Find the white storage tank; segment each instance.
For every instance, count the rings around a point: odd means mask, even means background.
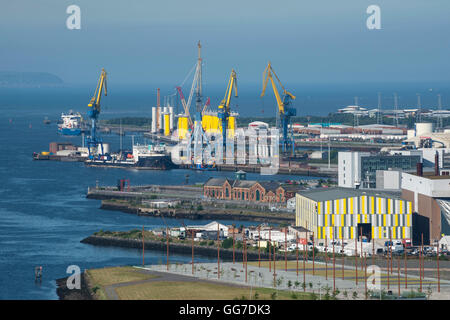
[[[99,143],[99,148],[98,152],[100,153],[102,151],[101,146],[102,144],[103,148],[103,154],[106,154],[110,152],[110,144],[108,143],[103,143],[100,145]]]
[[[170,121],[169,119],[170,125],[170,130],[172,133],[173,129],[173,118],[174,120],[173,115],[174,117],[173,111],[173,107],[168,107],[169,111]]]
[[[152,116],[151,131],[152,133],[156,133],[157,130],[156,125],[156,107],[152,107]]]
[[[433,132],[433,123],[416,123],[416,136],[420,136],[429,134]]]

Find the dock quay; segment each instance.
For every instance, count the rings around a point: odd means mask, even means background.
[[[67,156],[48,154],[50,155],[45,155],[37,153],[36,153],[34,154],[33,155],[33,160],[48,160],[52,161],[71,162],[84,162],[87,158],[88,157],[80,156]]]
[[[86,198],[102,200],[107,199],[129,199],[138,198],[142,199],[149,198],[153,195],[157,195],[167,197],[172,197],[192,199],[200,199],[202,196],[202,187],[184,186],[158,185],[142,185],[140,186],[133,186],[124,191],[120,191],[115,187],[110,186],[106,187],[88,187]]]
[[[293,212],[289,211],[285,208],[279,207],[275,212],[270,209],[274,204],[262,202],[253,202],[233,200],[211,199],[203,198],[202,187],[184,186],[167,186],[151,185],[147,186],[132,187],[128,190],[120,191],[113,187],[104,187],[100,188],[92,187],[88,188],[87,198],[101,200],[100,209],[127,213],[150,217],[164,217],[180,219],[239,220],[278,223],[292,223],[295,219]],[[172,203],[172,205],[162,206],[158,206],[152,205],[152,202],[160,202],[165,204]]]
[[[316,177],[320,177],[337,178],[338,175],[337,168],[332,168],[330,169],[317,167],[307,166],[300,166],[297,164],[293,164],[281,163],[277,171],[277,174],[292,175],[296,175]],[[257,165],[230,165],[222,164],[216,166],[218,171],[231,171],[235,172],[241,170],[251,173],[260,173],[262,167]]]
[[[209,203],[202,202],[198,203],[204,206],[202,211],[188,207],[174,208],[149,208],[130,205],[126,203],[114,202],[103,200],[100,209],[114,211],[118,211],[131,214],[135,214],[139,216],[156,217],[164,217],[178,219],[203,220],[225,220],[248,221],[262,222],[279,223],[293,223],[295,220],[295,215],[292,213],[272,213],[268,210],[264,212],[249,208],[234,209],[220,206],[214,207],[207,206]]]

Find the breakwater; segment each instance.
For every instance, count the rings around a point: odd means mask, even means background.
[[[81,243],[89,244],[99,246],[106,246],[142,249],[143,243],[141,239],[128,239],[115,237],[99,236],[93,235],[81,240]],[[206,246],[194,245],[194,254],[206,257],[217,258],[218,253],[217,246]],[[169,242],[169,253],[192,255],[192,244],[176,243]],[[167,251],[167,243],[164,238],[159,241],[157,240],[144,240],[145,250],[150,250]],[[220,248],[220,258],[224,261],[233,261],[233,249],[228,249]],[[247,250],[247,261],[258,261],[258,250]],[[235,249],[235,261],[242,261],[243,257],[243,249]],[[261,260],[269,260],[269,254],[265,252],[265,248],[261,248],[260,256]],[[287,256],[288,259],[296,259],[296,254],[288,253]],[[279,260],[284,259],[284,252],[277,254]]]

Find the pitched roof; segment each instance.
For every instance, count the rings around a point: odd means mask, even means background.
[[[223,186],[223,184],[229,179],[223,178],[210,178],[205,182],[204,186],[214,186],[219,187]]]
[[[266,191],[276,191],[276,190],[280,185],[280,183],[273,181],[262,181],[258,183],[262,186],[262,187],[266,189]]]
[[[233,187],[242,188],[249,188],[253,186],[257,181],[247,180],[234,180],[234,182],[232,184]]]

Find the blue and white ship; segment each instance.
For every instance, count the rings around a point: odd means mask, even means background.
[[[58,126],[58,132],[63,135],[74,136],[79,136],[81,133],[82,117],[80,113],[74,113],[71,111],[67,114],[62,113],[61,118],[62,122]]]

